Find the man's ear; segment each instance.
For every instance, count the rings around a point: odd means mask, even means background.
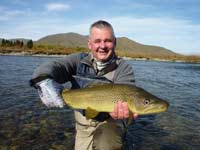
[[[90,39],[88,39],[87,44],[89,49],[91,49],[91,44]]]

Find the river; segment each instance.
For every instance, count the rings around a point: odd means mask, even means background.
[[[160,114],[145,116],[140,116],[129,128],[127,136],[127,149],[142,150],[200,150],[200,64],[179,63],[151,61],[142,61],[128,60],[127,62],[132,65],[135,75],[136,85],[142,87],[148,91],[168,101],[170,104],[168,111]],[[0,150],[44,150],[48,149],[57,150],[68,150],[73,149],[74,139],[74,122],[72,110],[68,108],[60,109],[56,108],[52,109],[46,108],[40,101],[36,90],[29,86],[28,82],[31,77],[33,70],[41,63],[55,58],[53,57],[12,56],[0,56]]]

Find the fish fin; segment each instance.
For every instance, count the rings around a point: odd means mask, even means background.
[[[94,109],[93,109],[89,107],[85,110],[85,115],[87,119],[95,118],[99,113],[99,112]]]
[[[133,114],[129,109],[129,114],[128,123],[127,127],[128,126],[132,123],[133,119]]]
[[[130,124],[131,124],[133,120],[132,115],[133,117],[133,113],[129,110],[129,117],[126,121],[125,126],[126,133],[128,130],[128,128]]]

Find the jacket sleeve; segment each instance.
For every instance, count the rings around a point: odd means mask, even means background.
[[[76,72],[77,64],[80,60],[80,54],[76,53],[78,54],[74,54],[68,55],[62,58],[56,59],[52,61],[50,61],[40,65],[38,68],[36,68],[32,76],[32,78],[30,81],[32,85],[33,85],[38,82],[46,78],[51,78],[55,80],[56,82],[60,83],[64,83],[70,80],[70,79]]]
[[[134,85],[135,83],[133,68],[132,69],[131,65],[128,64],[124,61],[126,60],[121,60],[116,70],[114,77],[114,83],[125,84],[127,84]]]

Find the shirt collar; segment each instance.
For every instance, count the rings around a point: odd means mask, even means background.
[[[82,62],[80,63],[83,63],[93,68],[94,68],[95,72],[97,72],[98,75],[102,75],[107,73],[115,69],[118,65],[118,61],[117,61],[118,59],[116,55],[114,54],[112,58],[108,60],[110,61],[104,63],[108,63],[100,70],[98,69],[97,64],[95,61],[96,61],[94,57],[90,51],[90,53],[80,61]]]

